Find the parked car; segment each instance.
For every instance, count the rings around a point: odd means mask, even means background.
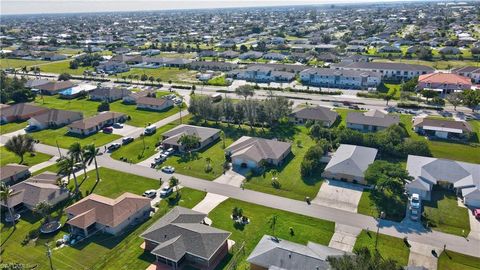
[[[474,213],[475,218],[480,219],[480,208],[477,208],[473,210],[473,215]]]
[[[163,152],[163,154],[164,154],[168,156],[169,156],[174,153],[175,150],[172,148],[170,148]]]
[[[125,145],[130,143],[135,140],[134,139],[133,137],[132,137],[126,137],[122,139],[122,144]]]
[[[142,196],[150,198],[154,198],[156,196],[157,192],[156,190],[150,189],[152,190],[148,190],[143,193]]]
[[[105,133],[109,134],[113,132],[113,128],[111,127],[106,127],[102,129],[103,133]]]
[[[108,150],[111,151],[113,151],[118,149],[122,146],[121,145],[120,143],[112,143],[109,147],[108,145]]]
[[[173,188],[172,188],[168,186],[164,187],[160,190],[160,196],[162,197],[166,197],[170,195],[173,191]]]
[[[154,158],[154,162],[157,164],[162,162],[166,160],[167,156],[168,155],[162,154],[158,155],[160,156]]]
[[[23,129],[27,132],[29,132],[37,130],[39,128],[36,126],[28,125]]]
[[[175,168],[171,166],[165,166],[161,168],[162,171],[166,173],[173,173],[175,172]]]
[[[122,128],[125,126],[121,123],[114,123],[113,126],[113,128]]]
[[[421,206],[421,201],[419,195],[420,194],[414,193],[413,193],[410,198],[410,204],[413,209],[419,209]]]
[[[417,221],[419,219],[420,213],[420,209],[416,209],[412,208],[410,209],[411,213],[410,211],[410,216],[411,220]]]

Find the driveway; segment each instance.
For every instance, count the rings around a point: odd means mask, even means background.
[[[207,193],[204,199],[200,202],[194,207],[191,209],[193,210],[207,214],[211,211],[221,203],[227,199],[228,199],[228,197],[212,193]]]
[[[469,239],[473,239],[480,240],[480,220],[478,220],[475,218],[471,209],[468,209],[469,218],[470,226],[470,232],[468,236]]]
[[[141,128],[125,124],[123,128],[113,128],[113,134],[120,135],[123,137],[128,136],[131,134],[135,133],[137,131],[141,132],[142,130],[143,132],[143,128]]]
[[[409,241],[410,246],[411,244],[409,257],[408,266],[422,266],[430,270],[436,270],[437,268],[438,258],[433,255],[432,250],[435,250],[436,255],[439,256],[442,251],[440,248],[436,248],[430,245],[412,241]]]
[[[316,197],[312,201],[312,203],[320,205],[339,209],[347,211],[356,213],[359,201],[361,197],[363,191],[363,187],[355,184],[332,180],[326,180],[322,185]]]
[[[231,169],[230,169],[216,179],[215,178],[214,182],[231,185],[236,187],[240,187],[245,178],[242,174],[236,172]]]
[[[335,231],[332,237],[328,246],[334,248],[342,250],[346,252],[352,252],[358,235],[359,235],[362,229],[338,223],[335,223]]]

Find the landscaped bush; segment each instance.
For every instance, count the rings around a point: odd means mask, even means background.
[[[324,139],[320,139],[317,143],[317,144],[313,146],[308,149],[301,164],[301,175],[304,176],[311,176],[321,165],[321,161],[320,161],[322,157],[328,149],[329,147],[329,143]]]

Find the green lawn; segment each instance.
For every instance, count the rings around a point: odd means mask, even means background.
[[[334,111],[336,111],[339,115],[340,119],[337,119],[333,126],[337,126],[338,127],[342,126],[346,127],[346,119],[349,112],[363,112],[359,110],[346,109],[342,108],[335,108]]]
[[[384,84],[388,89],[388,90],[387,94],[391,95],[395,98],[393,99],[400,99],[401,90],[400,92],[400,90],[401,84]]]
[[[434,230],[457,235],[462,236],[468,235],[470,231],[468,212],[468,208],[459,207],[457,203],[457,197],[454,192],[436,187],[432,190],[432,201],[424,201],[423,218],[424,223],[428,222],[429,226]],[[462,235],[463,230],[465,234]]]
[[[36,60],[32,60],[14,59],[3,58],[1,59],[0,60],[0,68],[4,69],[9,68],[20,68],[26,66],[28,67],[36,65],[41,64],[47,63],[47,61]]]
[[[83,196],[93,193],[111,198],[115,198],[126,192],[128,192],[140,195],[146,190],[159,188],[159,184],[158,180],[151,179],[106,168],[100,167],[99,169],[99,173],[101,181],[95,185],[96,179],[96,171],[94,170],[87,172],[87,179],[82,175],[77,177],[79,184],[82,182],[80,189]],[[74,187],[74,182],[71,178],[69,186],[72,190]],[[83,173],[83,171],[79,171],[78,174]]]
[[[30,167],[32,166],[43,162],[49,160],[52,156],[45,154],[36,152],[32,154],[28,153],[24,154],[24,158],[23,165],[25,165]],[[0,148],[0,166],[3,166],[7,164],[14,163],[18,163],[20,162],[20,158],[11,152],[7,151],[5,147],[3,146],[1,147]]]
[[[71,69],[70,66],[70,61],[72,60],[61,60],[63,61],[52,62],[52,63],[39,66],[41,71],[42,72],[59,74],[64,73],[68,73],[72,75],[83,75],[84,70],[89,70],[94,71],[94,67],[79,67],[76,69]]]
[[[181,121],[177,120],[161,127],[157,129],[155,134],[150,136],[144,136],[136,139],[132,142],[127,145],[123,146],[111,154],[111,157],[118,160],[123,157],[128,159],[132,161],[132,163],[137,163],[146,159],[150,157],[156,153],[155,148],[155,144],[161,140],[162,138],[161,134],[179,125]],[[183,123],[188,123],[189,116],[183,117]]]
[[[137,110],[135,105],[127,105],[120,102],[122,101],[117,101],[110,104],[110,110],[113,111],[125,113],[131,117],[131,120],[128,121],[127,124],[139,127],[145,127],[149,123],[153,123],[170,116],[179,112],[179,108],[175,107],[162,111]],[[187,108],[184,105],[183,108]]]
[[[306,196],[314,198],[320,188],[322,180],[321,173],[320,171],[312,177],[302,177],[300,173],[300,165],[308,149],[315,144],[314,140],[307,134],[308,132],[304,126],[299,126],[294,129],[295,133],[291,139],[292,145],[292,154],[285,159],[285,164],[277,168],[278,172],[277,179],[280,184],[279,190],[271,185],[272,175],[271,170],[261,175],[255,176],[246,183],[245,188],[286,197],[299,200],[304,200]],[[301,146],[297,145],[297,141],[301,141]]]
[[[399,222],[403,220],[405,216],[406,204],[407,199],[404,195],[393,197],[391,193],[386,191],[383,192],[370,190],[365,189],[362,194],[357,210],[358,213],[375,217],[379,217],[382,210],[386,215],[386,219],[387,219]]]
[[[370,190],[366,189],[362,192],[362,194],[357,209],[358,214],[362,214],[375,217],[379,217],[380,213],[377,208],[374,202],[371,200],[370,195],[371,194]]]
[[[47,171],[50,172],[54,173],[58,173],[58,168],[57,163],[55,163],[51,165],[41,169],[32,173],[32,175],[37,175]]]
[[[27,120],[23,122],[13,122],[1,125],[0,126],[0,134],[6,134],[25,128],[28,124]]]
[[[245,241],[245,256],[241,257],[238,269],[248,269],[245,259],[251,252],[264,234],[272,235],[272,231],[268,223],[269,219],[275,214],[277,217],[277,223],[275,231],[275,236],[290,241],[302,244],[305,244],[310,241],[324,245],[328,244],[334,232],[335,223],[275,209],[248,203],[232,199],[228,199],[215,208],[208,216],[213,222],[212,226],[214,227],[232,232],[230,239],[234,240],[238,246]],[[235,225],[230,216],[234,207],[239,207],[243,209],[243,214],[249,218],[250,223],[244,226]],[[293,228],[294,235],[290,235],[290,227]]]
[[[54,269],[145,269],[150,263],[154,261],[154,257],[148,253],[144,254],[140,246],[143,242],[139,235],[163,215],[167,211],[170,206],[162,203],[156,214],[150,219],[143,223],[127,229],[123,234],[116,236],[100,233],[72,247],[66,247],[53,251],[52,258]],[[17,224],[16,231],[9,225],[1,224],[2,258],[3,262],[17,262],[38,265],[37,269],[49,269],[48,261],[45,255],[46,250],[44,243],[51,242],[54,248],[53,242],[68,232],[68,228],[65,227],[57,233],[40,236],[36,242],[33,241],[26,245],[22,245],[21,242],[29,232],[36,230],[40,227],[40,223],[39,218],[27,212],[23,212],[23,217]],[[204,193],[186,188],[182,189],[182,196],[178,204],[182,206],[191,208],[204,198]],[[66,217],[64,214],[61,219],[62,223],[66,221]],[[62,212],[60,207],[54,216]]]
[[[85,137],[68,133],[67,127],[61,127],[63,128],[51,129],[47,129],[36,132],[29,133],[35,138],[40,141],[40,143],[49,145],[53,146],[57,146],[57,142],[60,148],[68,148],[72,143],[78,142],[82,145],[86,145],[94,143],[97,147],[102,146],[114,140],[121,138],[121,135],[112,134],[108,134],[101,132]]]
[[[476,270],[480,269],[480,258],[466,255],[447,250],[446,252],[442,252],[438,260],[438,270]]]
[[[119,73],[116,77],[120,79],[124,76],[133,75],[138,75],[140,76],[144,74],[148,76],[153,76],[155,79],[160,77],[162,81],[167,82],[170,80],[177,82],[188,81],[186,82],[198,81],[195,76],[197,72],[195,71],[191,71],[187,69],[172,68],[164,67],[159,68],[153,68],[155,69],[147,68],[132,68],[129,72]]]
[[[405,266],[408,264],[409,253],[409,249],[404,243],[403,239],[398,238],[382,234],[379,234],[378,237],[377,247],[378,251],[383,258],[389,258],[397,261],[400,265]],[[363,247],[367,247],[371,252],[375,252],[376,232],[372,231],[368,233],[364,229],[357,238],[354,249],[356,249]],[[376,228],[370,228],[373,230]]]

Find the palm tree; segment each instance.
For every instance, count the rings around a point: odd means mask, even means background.
[[[80,162],[83,166],[84,176],[85,179],[87,177],[86,172],[86,163],[84,155],[84,152],[80,143],[76,142],[69,146],[69,148],[67,154],[71,156],[76,164]]]
[[[91,145],[86,145],[83,149],[84,153],[83,155],[85,159],[85,162],[88,162],[88,165],[91,165],[92,162],[94,162],[96,173],[96,182],[99,182],[100,180],[97,162],[96,158],[97,154],[98,156],[99,150],[97,147],[96,149],[94,144],[89,144]]]
[[[75,164],[74,158],[70,156],[65,156],[60,159],[60,160],[57,165],[58,167],[58,174],[60,175],[64,175],[68,176],[68,179],[70,179],[70,175],[73,175],[75,186],[75,193],[76,195],[79,191],[79,187],[74,168]]]
[[[170,187],[174,187],[176,191],[177,197],[179,196],[179,188],[178,190],[179,180],[174,176],[172,176],[169,180],[169,185]]]
[[[0,198],[3,203],[8,210],[10,216],[13,224],[14,228],[16,228],[15,218],[14,217],[14,213],[13,209],[9,206],[9,199],[14,195],[14,191],[7,185],[3,182],[1,182],[0,187]]]
[[[42,201],[38,203],[34,206],[33,212],[39,215],[43,218],[44,218],[44,223],[45,223],[49,222],[51,209],[52,209],[52,205],[48,202],[46,201]]]
[[[22,164],[24,160],[24,154],[28,152],[33,152],[34,150],[34,138],[27,134],[23,134],[25,135],[20,135],[14,136],[7,141],[5,145],[5,148],[9,151],[20,157],[20,161],[19,164]]]

